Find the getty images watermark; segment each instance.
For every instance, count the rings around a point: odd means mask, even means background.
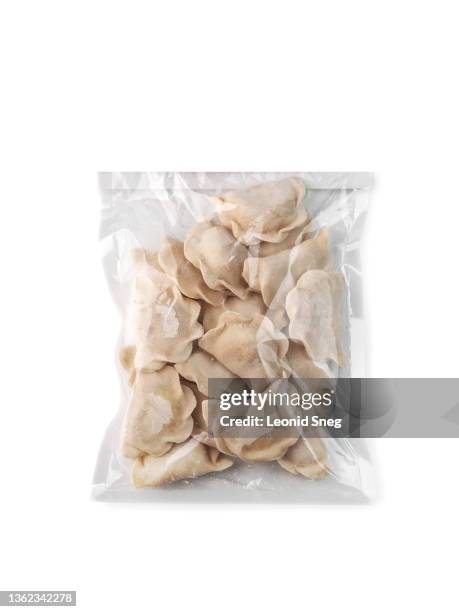
[[[317,409],[328,409],[333,407],[335,390],[320,392],[301,392],[292,390],[282,391],[276,390],[286,383],[282,380],[272,384],[267,390],[260,392],[253,389],[244,388],[239,392],[222,392],[217,399],[218,407],[222,413],[219,417],[219,424],[223,427],[258,427],[262,428],[297,427],[328,427],[341,428],[343,419],[321,416],[313,411]],[[247,413],[243,416],[230,414],[230,412],[241,408]]]
[[[389,437],[418,438],[459,437],[459,379],[292,379],[209,379],[209,398],[207,406],[208,431],[211,437],[228,437],[249,438],[262,436],[285,437],[300,435],[304,437]]]

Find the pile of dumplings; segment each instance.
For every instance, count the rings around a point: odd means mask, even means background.
[[[129,342],[121,348],[120,359],[132,390],[124,426],[122,449],[124,456],[133,460],[132,475],[135,487],[155,487],[228,469],[238,462],[277,462],[278,469],[313,479],[321,478],[329,471],[326,449],[321,438],[284,438],[264,436],[257,438],[216,438],[208,434],[209,378],[326,378],[330,376],[330,366],[343,366],[340,315],[344,290],[343,276],[332,268],[327,228],[311,231],[311,220],[304,202],[306,189],[302,179],[291,177],[212,197],[216,215],[192,226],[183,242],[164,235],[158,251],[134,249],[132,255],[134,269],[132,291],[126,321]]]

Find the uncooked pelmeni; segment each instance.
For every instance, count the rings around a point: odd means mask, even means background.
[[[229,370],[241,377],[250,378],[281,378],[285,376],[285,365],[283,361],[288,349],[288,340],[280,331],[276,330],[272,323],[267,317],[257,314],[252,317],[248,317],[234,312],[225,312],[220,316],[217,327],[207,332],[198,342],[200,347],[212,355]]]
[[[282,241],[277,243],[267,242],[261,242],[249,247],[250,255],[256,257],[265,257],[279,253],[282,251],[288,250],[300,244],[306,240],[311,232],[310,228],[309,219],[305,224],[290,230]]]
[[[201,393],[208,397],[209,393],[208,380],[211,378],[234,378],[235,374],[219,363],[215,357],[201,350],[195,350],[189,358],[184,362],[180,364],[176,364],[175,368],[180,375],[187,380],[196,384]]]
[[[204,331],[198,321],[200,310],[199,302],[183,296],[175,280],[163,271],[159,264],[156,254],[145,253],[142,261],[137,260],[137,267],[131,300],[127,309],[127,334],[133,341],[136,348],[134,362],[135,370],[147,369],[151,370],[160,369],[166,362],[175,363],[185,361],[191,353],[193,341],[200,337]]]
[[[161,248],[158,254],[158,260],[163,270],[168,274],[175,278],[182,294],[190,298],[199,299],[215,306],[221,305],[226,296],[223,293],[209,288],[205,282],[200,272],[184,255],[184,246],[182,242],[173,239],[169,237],[164,237],[161,242]]]
[[[215,436],[208,436],[209,426],[209,401],[207,400],[202,402],[201,409],[199,413],[200,422],[199,429],[201,435],[200,439],[213,446],[223,453],[243,460],[252,463],[271,461],[277,460],[283,456],[290,447],[296,443],[298,436],[292,437],[282,437],[274,435],[263,435],[263,432],[257,437],[220,437],[215,432],[219,429],[217,421],[214,432]]]
[[[243,272],[244,278],[252,290],[260,292],[266,305],[276,309],[284,308],[286,295],[295,285],[300,276],[308,270],[326,268],[329,258],[328,239],[328,233],[327,229],[322,229],[314,238],[305,241],[291,249],[266,257],[249,257],[245,262]]]
[[[297,442],[298,438],[287,438],[275,437],[271,436],[261,436],[255,439],[251,438],[214,438],[216,448],[221,452],[228,455],[236,457],[250,463],[267,462],[278,460],[282,458],[291,446]]]
[[[317,363],[327,363],[328,359],[339,365],[343,365],[344,359],[341,343],[341,335],[340,312],[343,281],[341,274],[328,272],[323,270],[310,270],[301,276],[295,288],[290,291],[286,299],[286,308],[289,319],[289,335],[293,340],[302,343],[311,359]]]
[[[321,368],[318,364],[311,359],[306,350],[303,344],[290,340],[289,347],[286,357],[286,361],[290,365],[292,376],[296,378],[309,379],[322,379],[330,377],[326,367]]]
[[[233,461],[230,457],[223,455],[217,450],[205,445],[190,437],[189,441],[176,445],[170,449],[168,453],[160,457],[150,456],[141,456],[135,462],[133,468],[133,482],[136,487],[158,487],[179,480],[201,476],[213,472],[218,472],[233,466]]]
[[[259,293],[251,292],[245,299],[241,299],[234,296],[227,297],[221,306],[213,306],[207,305],[203,306],[203,313],[202,324],[205,332],[217,327],[220,315],[228,311],[234,312],[251,317],[257,314],[265,315],[267,309],[261,296]]]
[[[184,244],[184,252],[186,257],[195,267],[199,269],[206,284],[213,290],[230,292],[240,298],[245,298],[249,290],[242,276],[243,265],[248,255],[246,247],[235,239],[229,231],[224,227],[206,221],[198,224],[190,230]]]
[[[321,438],[309,438],[301,438],[292,446],[287,451],[278,461],[279,465],[292,474],[298,474],[311,479],[321,479],[329,472],[329,468],[326,462],[327,458],[326,448]]]
[[[196,398],[190,389],[181,385],[178,373],[169,365],[156,372],[138,372],[133,387],[133,391],[128,409],[123,442],[123,454],[128,457],[135,458],[144,454],[159,456],[164,454],[171,448],[173,443],[181,443],[190,436],[193,426],[193,420],[191,415],[196,405]]]
[[[294,177],[254,186],[245,190],[228,192],[214,199],[217,205],[220,219],[224,226],[231,230],[235,238],[247,245],[255,244],[260,241],[275,243],[281,242],[290,230],[303,224],[307,221],[308,217],[306,210],[301,204],[305,194],[305,187],[303,181]]]

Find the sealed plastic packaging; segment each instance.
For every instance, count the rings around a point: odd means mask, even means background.
[[[116,355],[122,390],[121,406],[104,439],[94,477],[93,495],[100,499],[145,501],[158,499],[200,501],[241,500],[264,500],[326,502],[364,500],[371,487],[371,467],[361,441],[323,437],[219,437],[212,434],[209,422],[210,381],[232,379],[281,380],[365,377],[365,365],[359,246],[373,176],[366,173],[101,173],[99,179],[102,202],[101,239],[103,264],[110,289],[123,319]]]

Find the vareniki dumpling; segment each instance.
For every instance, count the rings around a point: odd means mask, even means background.
[[[207,332],[198,342],[199,346],[212,355],[229,370],[241,377],[248,378],[283,378],[285,373],[285,368],[282,361],[288,351],[288,341],[284,335],[275,329],[272,323],[267,317],[257,314],[252,317],[247,317],[235,312],[225,312],[220,316],[217,327]]]
[[[196,400],[192,391],[187,387],[181,385],[178,373],[171,366],[166,366],[158,372],[138,372],[136,377],[130,402],[125,427],[125,434],[123,442],[123,454],[128,457],[135,458],[145,454],[159,456],[164,454],[171,448],[172,444],[182,442],[190,436],[193,428],[193,420],[191,415],[196,405]]]
[[[212,438],[215,442],[216,448],[222,452],[239,458],[245,461],[253,463],[278,460],[283,457],[290,447],[296,443],[297,438],[287,438],[275,437],[271,436],[261,436],[257,438]]]
[[[327,456],[326,449],[321,438],[300,438],[294,445],[290,447],[284,455],[278,459],[279,465],[293,474],[298,474],[311,479],[319,479],[324,477],[330,469],[326,462]]]
[[[267,309],[260,294],[252,292],[248,294],[247,298],[243,300],[234,296],[228,296],[221,306],[208,306],[206,304],[203,308],[203,316],[202,323],[205,333],[213,328],[217,327],[219,318],[222,313],[229,311],[235,312],[247,316],[251,317],[257,314],[264,315]]]
[[[209,395],[208,378],[235,378],[234,374],[221,364],[211,355],[201,350],[193,351],[191,356],[184,362],[180,364],[176,364],[175,368],[180,375],[187,380],[196,384],[201,393],[208,397]]]
[[[198,477],[213,472],[218,472],[231,467],[234,461],[230,457],[223,455],[216,449],[205,445],[190,437],[185,443],[174,445],[168,453],[160,457],[151,456],[143,456],[137,459],[133,468],[133,482],[136,487],[158,487],[178,480]]]
[[[240,298],[245,298],[248,292],[248,288],[242,277],[243,264],[248,254],[246,247],[235,239],[225,227],[212,224],[211,222],[206,221],[198,224],[190,230],[184,244],[184,252],[186,257],[195,267],[199,269],[205,282],[211,289],[221,291],[228,291]]]
[[[215,306],[220,306],[225,298],[224,293],[210,289],[204,280],[200,272],[184,255],[184,247],[183,243],[168,237],[162,239],[162,245],[158,255],[159,262],[163,270],[168,274],[175,278],[182,294],[190,298],[199,299]]]
[[[296,378],[309,379],[319,379],[328,378],[329,374],[327,373],[326,368],[322,368],[310,358],[303,344],[292,341],[290,341],[286,359],[291,369],[292,376]]]
[[[322,229],[315,238],[306,241],[288,250],[266,257],[261,258],[249,257],[244,264],[243,276],[252,290],[261,292],[265,304],[274,308],[285,308],[285,297],[288,291],[292,289],[300,276],[308,270],[325,268],[328,262],[328,233],[326,229]]]
[[[247,245],[255,244],[260,241],[275,243],[281,242],[290,230],[305,223],[308,217],[305,209],[301,204],[305,194],[304,182],[297,178],[291,177],[281,180],[257,185],[242,191],[232,191],[214,199],[217,205],[220,219],[224,226],[231,230],[235,238]]]
[[[249,248],[251,256],[258,257],[265,257],[276,254],[294,247],[306,240],[310,232],[309,218],[306,223],[289,231],[286,236],[282,241],[277,243],[265,242],[261,242],[253,245]]]
[[[201,336],[204,331],[198,321],[200,310],[199,302],[183,296],[175,280],[161,269],[156,255],[146,253],[143,261],[137,270],[131,302],[128,306],[127,323],[127,335],[130,336],[136,348],[134,363],[135,369],[159,369],[167,362],[175,363],[185,361],[191,353],[193,341]]]
[[[339,365],[344,363],[344,358],[341,346],[340,333],[340,309],[343,278],[339,273],[332,273],[322,270],[310,270],[301,276],[295,288],[290,291],[286,299],[286,309],[290,321],[289,328],[289,337],[298,342],[302,343],[313,362],[325,363],[330,359]]]
[[[218,418],[214,409],[211,419],[214,421],[209,425],[209,401],[203,401],[201,408],[201,431],[212,431],[213,436],[208,436],[207,440],[214,444],[217,449],[226,454],[237,457],[248,462],[254,462],[273,461],[279,459],[284,455],[288,448],[295,444],[299,436],[291,437],[284,437],[273,435],[271,431],[267,436],[267,429],[261,429],[258,437],[225,437],[219,435],[220,427]],[[241,426],[241,433],[244,434],[244,428]],[[249,412],[243,414],[250,414]]]

